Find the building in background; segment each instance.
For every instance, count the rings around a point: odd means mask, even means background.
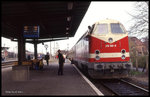
[[[138,39],[139,38],[133,37],[129,37],[129,40],[130,52],[131,53],[135,52],[136,49],[138,55],[146,55],[148,50],[148,49],[145,44],[145,43]]]

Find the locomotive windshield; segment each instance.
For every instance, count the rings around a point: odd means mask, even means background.
[[[122,26],[123,25],[121,25],[118,23],[112,23],[110,24],[111,26],[111,32],[115,34],[124,34],[125,32],[125,31]]]
[[[96,32],[94,33],[99,34],[107,34],[108,32],[108,24],[104,23],[106,24],[98,24],[96,30]]]

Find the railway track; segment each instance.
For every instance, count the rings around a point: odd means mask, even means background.
[[[116,95],[121,96],[126,96],[124,95],[129,96],[130,95],[134,96],[138,95],[137,96],[143,95],[141,96],[148,96],[149,95],[149,91],[133,84],[121,79],[112,79],[110,80],[101,80],[100,83]]]
[[[140,95],[144,96],[148,96],[149,94],[149,90],[147,90],[141,87],[131,83],[122,79],[93,79],[88,76],[84,71],[77,67],[93,84],[101,91],[105,92],[104,95],[110,95],[115,96],[113,95],[122,96],[131,96],[129,95],[134,96],[142,96]]]
[[[148,96],[149,94],[149,90],[147,90],[141,87],[131,83],[122,79],[93,79],[88,76],[84,71],[77,67],[93,84],[101,91],[104,91],[104,93],[105,91],[104,96],[106,92],[106,96],[107,95],[111,95],[115,96],[113,95],[122,96],[131,96],[129,95],[136,96],[140,96],[140,95],[144,96]]]
[[[111,95],[115,96],[113,95],[122,96],[130,96],[130,95],[134,96],[138,95],[137,96],[143,95],[142,96],[144,95],[145,96],[149,95],[149,91],[143,88],[128,82],[122,79],[93,79],[88,76],[84,71],[77,67],[93,84],[101,91],[104,91],[104,93],[105,91],[104,96],[106,92],[106,96],[107,95]]]

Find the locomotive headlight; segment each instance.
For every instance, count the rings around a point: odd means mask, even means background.
[[[125,59],[125,55],[121,55],[123,56],[120,58]]]
[[[96,56],[95,59],[98,60],[101,58],[98,56]]]
[[[126,52],[125,48],[124,50],[123,48],[121,51],[122,54],[125,54]]]
[[[110,38],[107,40],[111,43],[114,41],[112,40],[114,39]]]
[[[95,53],[98,54],[101,52],[98,50],[96,50]]]

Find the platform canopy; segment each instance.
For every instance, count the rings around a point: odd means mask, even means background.
[[[23,27],[27,25],[28,26],[32,25],[30,26],[38,25],[40,28],[39,38],[37,38],[39,43],[43,41],[46,42],[48,38],[48,40],[53,39],[51,40],[63,39],[74,36],[86,12],[90,4],[90,2],[88,1],[84,2],[78,1],[71,2],[63,1],[55,2],[57,1],[35,1],[37,2],[31,1],[33,2],[25,1],[4,1],[3,0],[1,9],[2,8],[1,12],[2,18],[1,16],[2,33],[2,37],[5,37],[11,39],[19,39],[22,34],[24,29]],[[28,42],[32,42],[33,39],[28,39],[28,41],[26,40]]]

